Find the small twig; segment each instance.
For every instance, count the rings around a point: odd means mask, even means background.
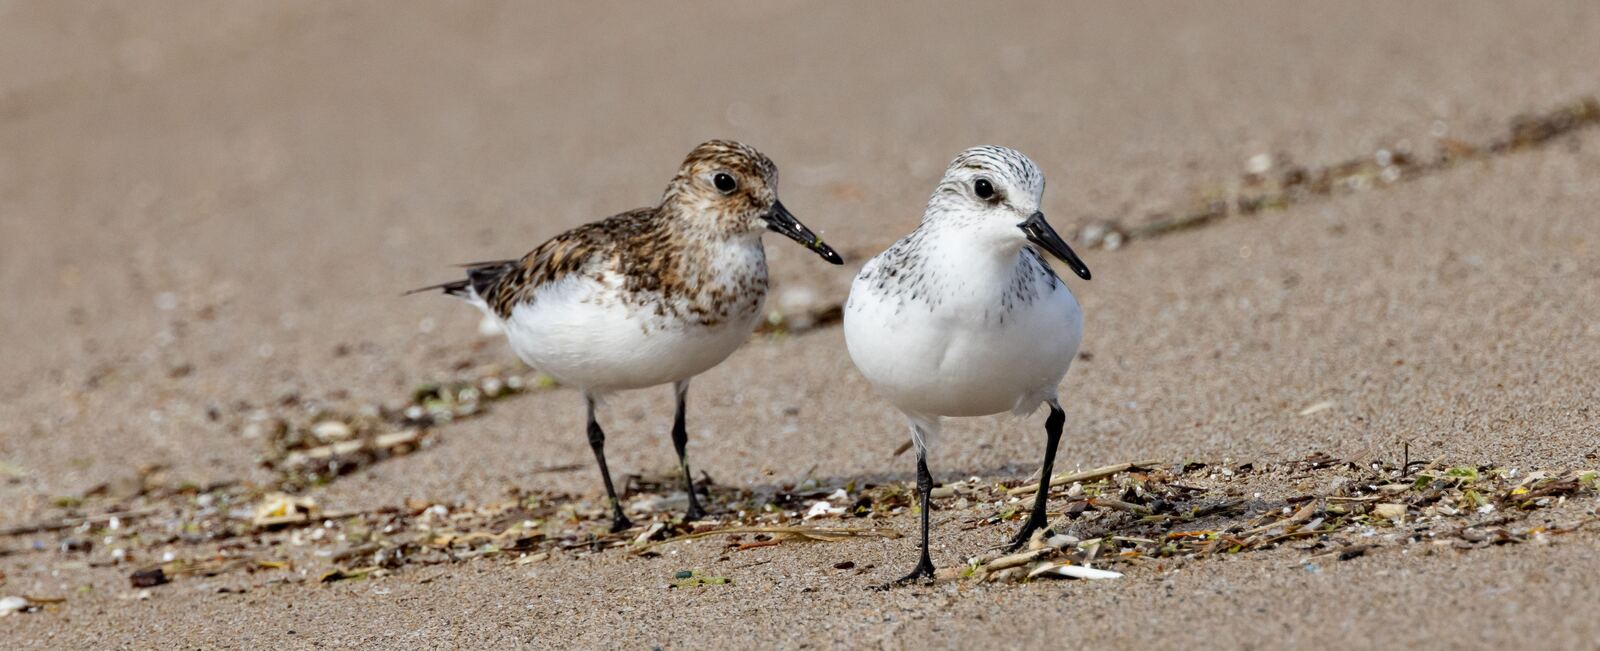
[[[1050,547],[1042,547],[999,557],[979,567],[988,572],[992,572],[1028,564],[1045,556],[1056,553],[1058,549]]]
[[[1139,544],[1144,544],[1155,545],[1159,542],[1150,539],[1127,536],[1111,536],[1112,540],[1122,542],[1127,542]]]
[[[800,536],[815,539],[876,536],[893,539],[901,537],[901,533],[889,528],[812,527],[764,526],[737,526],[726,528],[694,532],[654,542],[638,547],[634,551],[639,552],[659,545],[709,536],[720,535],[762,533]]]
[[[383,547],[378,543],[372,542],[361,545],[336,552],[330,560],[335,563],[341,563],[356,557],[363,556],[368,556],[378,551]]]
[[[398,506],[385,506],[373,509],[357,510],[332,511],[324,512],[317,515],[316,518],[308,518],[308,522],[312,520],[340,520],[360,516],[388,515],[402,512],[404,509]]]
[[[1258,545],[1266,545],[1276,543],[1285,540],[1315,535],[1318,535],[1325,532],[1314,530],[1301,530],[1283,534],[1268,538],[1259,542]]]
[[[1196,509],[1192,513],[1192,518],[1199,518],[1208,516],[1233,509],[1245,503],[1246,500],[1242,498],[1233,498],[1208,506]]]
[[[559,464],[531,470],[529,474],[560,473],[576,471],[586,469],[588,466],[584,464]]]
[[[1312,500],[1289,517],[1264,524],[1240,533],[1239,536],[1248,537],[1280,527],[1302,524],[1310,520],[1317,506],[1317,500]]]
[[[1091,481],[1107,477],[1137,467],[1144,467],[1153,466],[1160,463],[1160,459],[1149,459],[1137,461],[1121,463],[1081,472],[1057,475],[1050,480],[1051,487],[1086,481]],[[1040,484],[1036,482],[1007,490],[1007,494],[1012,496],[1036,492]]]
[[[1147,507],[1110,498],[1096,498],[1087,500],[1090,505],[1097,507],[1102,507],[1125,511],[1141,515],[1152,515],[1151,509]]]
[[[68,600],[64,597],[48,597],[27,595],[23,595],[23,598],[29,602],[35,604],[55,604],[64,603]]]
[[[128,520],[144,517],[158,513],[161,509],[155,508],[142,509],[71,518],[65,518],[52,521],[21,525],[0,529],[0,536],[12,536],[43,532],[55,531],[72,528],[91,522],[107,521],[114,518]]]

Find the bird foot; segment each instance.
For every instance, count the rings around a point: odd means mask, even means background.
[[[875,587],[876,590],[883,591],[913,583],[931,583],[935,575],[934,568],[930,560],[924,557],[912,572],[902,578]]]
[[[1045,527],[1048,523],[1031,520],[1022,527],[1011,541],[1005,546],[1004,551],[1008,553],[1014,553],[1020,551],[1026,547],[1032,539],[1035,532],[1044,529],[1044,534],[1047,539],[1053,533]]]
[[[612,524],[610,528],[610,533],[619,533],[633,527],[633,523],[619,511],[614,516]]]

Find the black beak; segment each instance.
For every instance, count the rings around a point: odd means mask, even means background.
[[[1029,241],[1040,247],[1062,261],[1084,280],[1088,280],[1092,277],[1090,271],[1086,265],[1047,222],[1042,212],[1036,212],[1019,226],[1026,235]]]
[[[775,202],[770,213],[764,216],[770,230],[785,235],[816,253],[825,260],[836,265],[841,265],[843,261],[840,255],[825,243],[814,233],[791,214],[781,202]]]

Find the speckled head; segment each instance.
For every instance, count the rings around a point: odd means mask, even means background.
[[[1007,213],[1019,215],[1019,220],[1039,211],[1045,186],[1044,176],[1036,164],[1021,152],[1003,147],[987,145],[970,148],[962,152],[950,163],[930,203],[929,212],[951,211],[1000,217]]]
[[[741,143],[722,140],[712,140],[698,146],[685,158],[667,191],[664,204],[676,208],[688,219],[705,218],[705,224],[730,233],[759,232],[767,227],[760,217],[767,214],[777,202],[778,170],[770,159],[755,149]]]
[[[712,140],[699,145],[685,159],[663,198],[662,209],[709,231],[731,236],[757,236],[765,230],[776,231],[800,243],[834,264],[842,264],[842,259],[808,228],[788,212],[777,196],[778,172],[776,165],[760,151],[741,143],[725,140]]]
[[[977,243],[1004,251],[1013,251],[1030,242],[1065,262],[1076,274],[1087,280],[1091,277],[1088,268],[1045,220],[1041,207],[1045,183],[1043,174],[1035,163],[1021,152],[1005,147],[986,145],[964,150],[952,161],[930,200],[924,217],[924,221],[945,223],[969,233]]]

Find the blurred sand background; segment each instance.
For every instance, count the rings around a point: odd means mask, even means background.
[[[196,480],[263,478],[255,449],[205,411],[289,394],[386,399],[443,374],[480,339],[473,311],[439,297],[398,297],[402,290],[452,277],[451,263],[514,256],[572,225],[655,201],[684,152],[708,137],[734,137],[759,147],[780,164],[784,203],[851,260],[836,270],[782,239],[767,240],[779,295],[842,299],[854,266],[912,228],[945,163],[963,147],[988,142],[1022,149],[1047,172],[1046,213],[1063,233],[1096,219],[1139,217],[1229,181],[1262,152],[1323,165],[1407,140],[1424,150],[1441,133],[1468,139],[1500,132],[1511,116],[1600,92],[1600,3],[1546,3],[866,4],[239,2],[0,2],[0,461],[0,525],[28,521],[67,496],[141,463],[163,463]],[[1551,145],[1468,165],[1393,188],[1343,195],[1110,250],[1082,250],[1095,280],[1072,283],[1086,311],[1086,352],[1063,386],[1070,420],[1058,467],[1087,467],[1142,457],[1227,459],[1415,454],[1510,466],[1600,466],[1600,133],[1590,129]],[[106,585],[56,610],[4,619],[5,639],[27,647],[456,646],[694,647],[757,641],[766,646],[1423,646],[1593,648],[1600,643],[1600,537],[1589,531],[1553,543],[1432,556],[1382,554],[1308,574],[1277,558],[1217,559],[1200,568],[1108,582],[863,591],[913,561],[914,538],[784,549],[721,590],[662,591],[661,578],[683,564],[714,562],[717,544],[686,545],[680,558],[591,557],[527,567],[483,562],[334,586],[272,586],[227,596],[199,581],[162,586],[150,600],[124,600],[125,570],[90,573]],[[901,421],[852,368],[836,327],[787,338],[759,338],[694,384],[690,460],[725,485],[790,482],[805,475],[907,480]],[[527,397],[450,431],[444,444],[341,480],[317,492],[319,501],[355,509],[408,496],[460,500],[517,486],[598,493],[577,397],[561,390]],[[1038,418],[954,422],[931,462],[939,478],[1034,471],[1042,437]],[[611,466],[630,471],[671,467],[669,390],[618,397],[607,415]],[[82,583],[20,555],[1,559],[12,592],[65,592]],[[999,541],[1002,531],[962,532],[935,519],[934,554],[943,566]],[[845,578],[828,567],[843,558],[874,559],[875,573]],[[586,463],[583,472],[529,475],[528,468]],[[1299,410],[1325,400],[1336,406],[1306,417]]]

